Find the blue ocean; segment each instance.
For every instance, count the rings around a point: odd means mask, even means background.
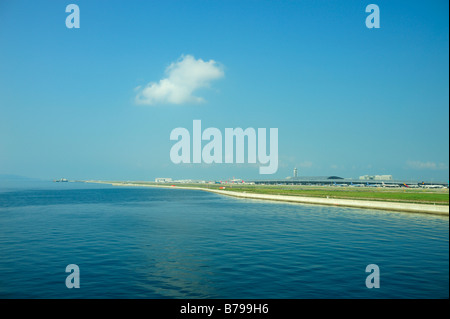
[[[97,184],[38,182],[21,181],[0,183],[0,298],[151,298],[235,299],[374,298],[449,298],[449,218],[441,216],[335,207],[301,205],[275,202],[238,199],[195,190],[124,187]],[[73,263],[79,267],[80,288],[66,288],[66,266]],[[370,263],[379,266],[379,288],[367,288],[365,279],[372,274],[365,269]]]

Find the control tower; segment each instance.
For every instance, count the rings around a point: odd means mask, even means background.
[[[296,178],[298,177],[298,172],[297,168],[294,168],[293,173],[293,177]]]

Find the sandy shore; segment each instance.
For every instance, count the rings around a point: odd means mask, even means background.
[[[96,181],[85,181],[92,183],[102,183],[117,186],[132,186],[180,189],[189,189],[206,191],[223,195],[241,198],[264,200],[278,201],[303,204],[310,204],[319,205],[336,206],[383,210],[407,212],[435,214],[449,216],[449,205],[440,205],[420,204],[380,201],[358,200],[327,198],[305,197],[299,196],[277,195],[262,194],[239,192],[227,190],[208,189],[199,187],[181,187],[177,186],[146,184],[120,183]]]

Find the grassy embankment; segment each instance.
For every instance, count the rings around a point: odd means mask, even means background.
[[[376,188],[337,187],[317,186],[289,186],[279,185],[275,186],[265,185],[249,185],[229,184],[225,185],[209,184],[173,184],[178,187],[193,187],[209,189],[220,189],[220,187],[225,187],[224,191],[231,191],[252,193],[276,195],[302,196],[307,197],[331,198],[344,199],[367,200],[427,204],[449,205],[449,194],[448,189],[423,189],[401,188],[396,189]],[[133,182],[133,184],[151,185],[156,186],[161,184],[142,182]],[[170,187],[170,184],[165,185]]]

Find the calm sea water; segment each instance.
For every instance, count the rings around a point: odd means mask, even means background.
[[[200,191],[168,189],[116,187],[81,183],[23,182],[19,183],[3,183],[0,188],[0,298],[7,298],[319,298],[449,298],[449,219],[438,216],[335,207],[310,206],[236,199]],[[64,270],[71,263],[80,267],[80,289],[68,289],[64,283],[68,274]],[[380,267],[380,288],[368,289],[364,283],[368,274],[365,270],[370,263]]]

